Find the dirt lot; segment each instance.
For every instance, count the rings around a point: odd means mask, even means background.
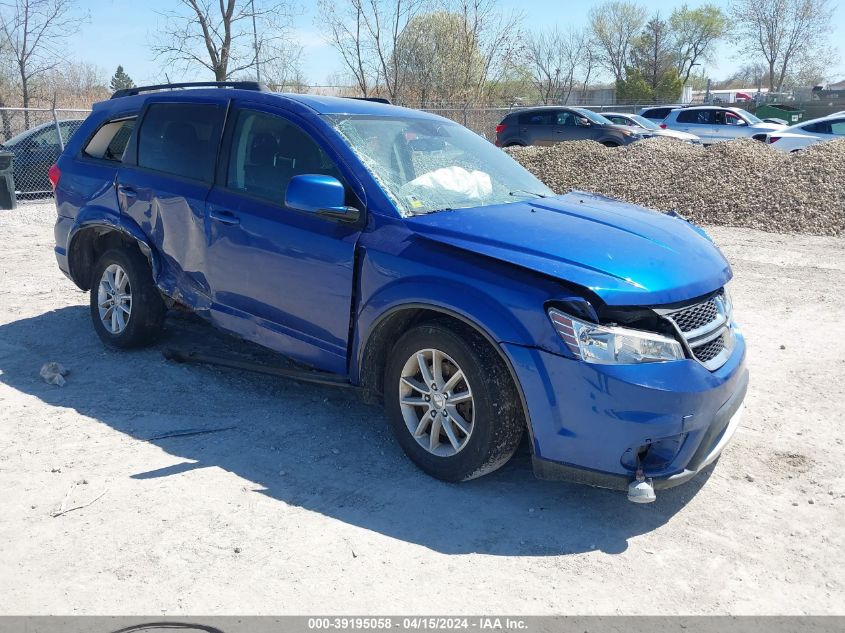
[[[685,486],[660,493],[652,506],[634,506],[619,493],[533,480],[526,448],[497,474],[459,486],[438,483],[415,470],[390,437],[381,410],[338,391],[220,369],[170,364],[160,354],[167,345],[250,351],[191,318],[170,318],[167,339],[153,349],[131,353],[105,351],[88,323],[87,300],[57,269],[52,254],[52,207],[29,204],[0,216],[0,613],[70,614],[367,613],[716,613],[845,614],[845,449],[842,429],[845,389],[845,239],[778,235],[746,229],[715,228],[711,231],[735,267],[734,302],[748,340],[752,382],[744,424],[716,467]],[[72,369],[65,388],[45,384],[37,373],[46,361],[60,361]],[[201,427],[233,429],[211,434],[153,439],[164,432]],[[53,518],[69,491],[66,508],[94,501],[90,506]]]

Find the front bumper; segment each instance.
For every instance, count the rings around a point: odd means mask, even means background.
[[[534,348],[505,345],[523,391],[530,421],[535,475],[543,479],[561,479],[616,489],[625,489],[635,475],[638,453],[645,447],[662,457],[652,459],[647,456],[641,464],[646,477],[654,479],[654,488],[666,488],[686,482],[718,458],[738,427],[748,383],[748,373],[745,367],[745,342],[739,333],[732,357],[718,370],[711,372],[693,360],[637,365],[594,365],[571,359]]]

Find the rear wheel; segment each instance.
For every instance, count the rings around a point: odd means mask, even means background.
[[[433,323],[417,326],[401,337],[394,347],[388,363],[385,378],[385,405],[394,435],[410,459],[429,475],[448,481],[463,481],[489,473],[506,463],[518,446],[524,427],[524,419],[515,386],[501,358],[481,336],[471,331],[457,332],[446,324]]]
[[[112,249],[101,256],[94,268],[90,294],[90,311],[95,330],[105,345],[117,348],[139,347],[153,342],[162,331],[166,307],[152,279],[151,271],[147,260],[135,249]]]

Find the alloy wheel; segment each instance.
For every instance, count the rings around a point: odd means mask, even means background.
[[[132,297],[129,277],[121,266],[117,264],[111,264],[104,270],[98,286],[98,308],[99,316],[105,329],[112,334],[119,335],[126,329],[131,315],[132,303]]]
[[[408,430],[419,444],[430,453],[442,457],[450,457],[461,451],[467,444],[472,434],[474,421],[474,405],[471,387],[463,371],[450,356],[437,349],[423,349],[410,356],[402,369],[399,386],[400,406]]]

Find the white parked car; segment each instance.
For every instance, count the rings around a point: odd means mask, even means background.
[[[664,129],[669,129],[694,134],[700,137],[704,144],[711,144],[717,142],[739,138],[748,137],[763,133],[777,132],[786,129],[785,125],[764,122],[752,114],[740,108],[715,106],[697,106],[693,107],[673,109],[659,126]]]
[[[782,131],[766,134],[762,140],[776,149],[786,152],[796,151],[817,143],[838,139],[845,138],[845,112],[840,112],[824,117],[815,119],[791,126]]]
[[[639,115],[627,113],[605,112],[601,112],[602,116],[608,119],[615,124],[628,126],[641,130],[646,130],[655,136],[671,138],[693,144],[701,144],[701,140],[698,136],[684,132],[668,129],[663,129],[654,121]]]

